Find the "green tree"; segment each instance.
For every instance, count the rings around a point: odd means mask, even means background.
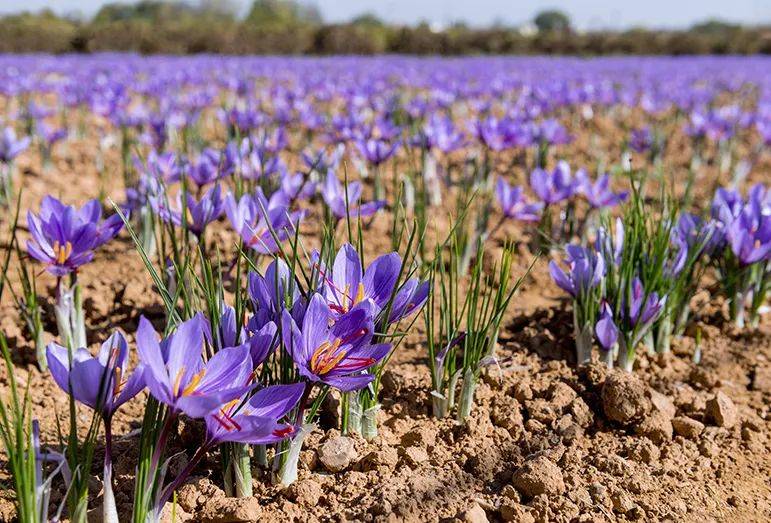
[[[564,13],[558,10],[546,10],[538,13],[534,19],[533,22],[540,32],[565,32],[569,31],[571,27],[569,17]]]

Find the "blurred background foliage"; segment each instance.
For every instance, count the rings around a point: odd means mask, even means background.
[[[698,24],[686,30],[664,31],[638,28],[619,32],[605,31],[578,32],[572,29],[570,19],[560,11],[548,10],[538,13],[529,25],[522,27],[471,28],[461,23],[439,29],[424,23],[413,26],[388,25],[372,15],[360,16],[346,23],[325,24],[318,9],[290,0],[255,0],[245,16],[238,18],[236,6],[227,0],[203,0],[199,2],[145,0],[135,4],[111,3],[104,6],[89,20],[59,16],[48,10],[0,17],[0,52],[48,52],[52,53],[114,51],[177,54],[203,53],[254,54],[373,54],[388,53],[456,55],[481,54],[566,54],[589,55],[622,54],[771,54],[771,26],[745,27],[714,20]]]

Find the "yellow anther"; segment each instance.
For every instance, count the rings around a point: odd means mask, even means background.
[[[54,253],[56,257],[57,264],[64,264],[71,254],[73,250],[71,242],[67,241],[63,247],[58,240],[54,242],[53,249]]]

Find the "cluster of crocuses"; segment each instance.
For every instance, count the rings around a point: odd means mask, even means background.
[[[205,455],[214,448],[226,442],[266,446],[288,440],[288,448],[275,452],[276,481],[289,485],[296,477],[300,447],[321,402],[331,388],[347,394],[360,390],[380,377],[375,369],[391,351],[393,346],[380,340],[384,328],[418,312],[428,296],[428,282],[402,278],[403,264],[396,252],[379,257],[363,270],[360,256],[351,245],[343,245],[329,268],[315,252],[310,262],[311,286],[304,288],[285,261],[276,258],[263,274],[254,271],[247,276],[252,315],[238,322],[234,309],[222,303],[221,314],[209,319],[199,312],[161,338],[147,319],[141,318],[135,338],[140,365],[129,372],[129,345],[123,334],[116,331],[104,342],[96,357],[90,354],[85,345],[51,343],[47,349],[48,365],[56,383],[75,400],[92,408],[103,421],[105,431],[104,494],[104,521],[118,521],[112,487],[111,422],[115,411],[145,388],[157,402],[166,406],[165,414],[155,439],[148,473],[139,475],[137,489],[152,494],[144,510],[149,520],[157,520],[166,502]],[[180,415],[206,421],[205,438],[180,475],[168,482],[164,482],[164,455],[171,430]]]
[[[591,210],[599,214],[622,203],[627,197],[628,191],[614,192],[611,187],[611,175],[606,173],[593,180],[585,169],[580,169],[573,175],[567,162],[561,161],[550,171],[539,167],[532,171],[529,179],[530,189],[536,196],[536,200],[529,200],[524,193],[523,186],[510,186],[503,177],[499,177],[496,186],[496,195],[503,217],[526,222],[540,222],[538,233],[549,242],[564,239],[568,240],[576,233],[580,233],[583,227],[575,224],[575,203],[571,200],[578,195],[583,196]],[[560,227],[554,228],[553,222],[555,213],[559,213]]]
[[[610,366],[614,361],[627,370],[631,370],[636,349],[641,343],[658,352],[668,352],[673,334],[682,334],[689,320],[691,300],[698,290],[701,277],[710,264],[717,269],[720,282],[730,306],[730,316],[740,326],[744,326],[746,312],[752,325],[757,325],[759,308],[765,303],[769,288],[771,251],[771,206],[768,191],[763,185],[754,185],[745,201],[738,191],[720,188],[716,191],[709,220],[690,213],[657,215],[647,207],[637,192],[611,231],[610,220],[604,220],[593,246],[567,245],[566,272],[553,260],[549,266],[553,280],[572,297],[578,364],[590,361],[593,339],[597,339]]]
[[[765,304],[771,283],[771,190],[760,183],[750,189],[745,200],[736,189],[718,189],[712,202],[711,215],[716,225],[715,239],[711,242],[714,252],[719,253],[715,257],[715,265],[718,271],[719,281],[730,304],[730,316],[742,328],[747,320],[753,326],[757,326],[759,319],[759,310]]]

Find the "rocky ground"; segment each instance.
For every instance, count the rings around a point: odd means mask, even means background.
[[[766,316],[757,330],[736,331],[726,320],[726,307],[714,298],[696,321],[703,334],[701,364],[693,363],[694,331],[675,341],[672,354],[664,356],[641,355],[633,375],[608,371],[600,363],[574,369],[571,311],[548,276],[545,259],[539,261],[509,309],[497,351],[500,365],[487,368],[477,391],[476,406],[467,425],[461,427],[452,419],[436,420],[431,415],[430,383],[421,324],[394,357],[384,378],[379,436],[372,442],[341,436],[336,429],[336,397],[325,405],[319,425],[304,445],[298,482],[284,490],[271,486],[268,472],[254,467],[254,498],[234,499],[224,496],[218,470],[219,455],[213,454],[178,492],[174,521],[234,522],[239,521],[463,521],[473,523],[488,521],[771,521],[771,323]],[[124,235],[104,249],[83,272],[89,339],[94,345],[120,326],[132,341],[140,313],[162,322],[163,310],[130,240]],[[49,377],[36,371],[30,345],[9,297],[3,300],[0,323],[14,351],[15,375],[22,385],[30,384],[33,416],[41,419],[44,442],[56,446],[56,415],[66,424],[67,399]],[[85,146],[73,144],[46,173],[33,162],[23,166],[25,207],[36,207],[41,195],[50,192],[74,202],[98,195],[100,188]],[[120,513],[129,513],[143,395],[122,408],[115,421],[116,495]],[[171,473],[182,468],[200,440],[200,426],[183,420],[171,441]],[[52,279],[41,274],[38,281],[48,318],[52,318]],[[0,521],[13,521],[13,508],[7,492],[0,495]],[[101,485],[97,477],[92,488],[94,520],[98,520]],[[514,273],[522,275],[531,258],[524,243]],[[368,242],[368,260],[385,249],[386,238]],[[516,238],[520,232],[514,225],[501,228],[501,237]],[[0,372],[0,394],[7,391],[7,374]],[[216,230],[216,241],[226,242],[227,232]],[[120,182],[105,180],[107,195]],[[6,469],[0,466],[0,481],[8,481]],[[56,488],[53,501],[62,498],[62,488]],[[45,330],[55,332],[55,325],[50,321]],[[78,411],[86,424],[88,411]]]

